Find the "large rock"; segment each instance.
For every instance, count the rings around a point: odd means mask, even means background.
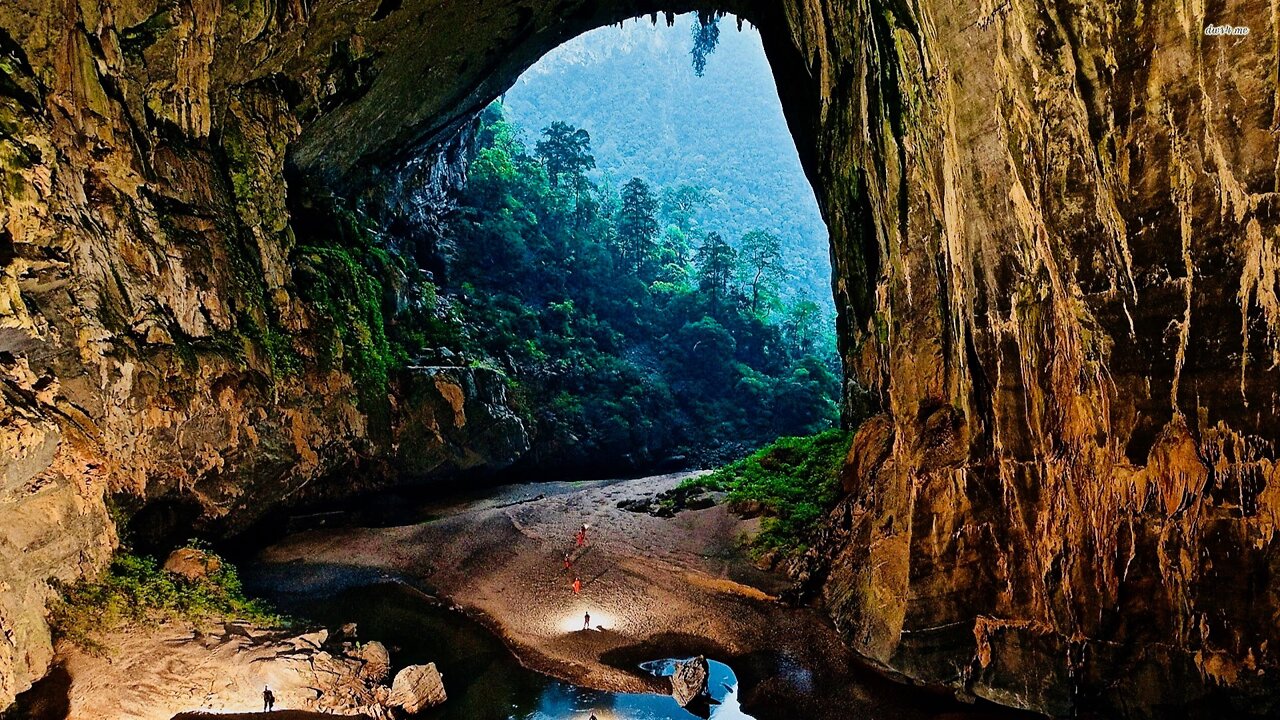
[[[447,698],[442,677],[433,662],[426,665],[416,665],[405,667],[397,673],[392,684],[391,693],[387,701],[388,706],[399,708],[410,714],[414,714],[424,709],[444,703]]]
[[[221,567],[221,561],[215,556],[203,551],[193,548],[181,548],[172,552],[163,564],[163,570],[180,576],[189,581],[207,580],[211,574],[218,572]]]
[[[672,686],[672,696],[681,707],[686,707],[707,696],[709,675],[709,666],[705,656],[698,656],[685,661],[676,663],[672,674],[670,678]]]
[[[389,674],[391,658],[389,652],[383,643],[376,641],[372,641],[361,645],[351,654],[364,662],[363,672],[366,676],[379,682],[385,680]]]

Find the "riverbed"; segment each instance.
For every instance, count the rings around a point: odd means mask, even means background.
[[[862,717],[883,719],[1006,717],[996,709],[971,706],[922,690],[903,687],[861,667],[820,612],[777,602],[787,578],[755,568],[741,546],[756,525],[719,507],[685,511],[670,519],[623,510],[619,504],[674,488],[685,476],[670,475],[617,481],[510,485],[432,503],[430,508],[401,507],[377,521],[364,514],[325,516],[325,527],[300,530],[265,548],[245,569],[250,588],[325,621],[360,623],[362,637],[387,643],[397,663],[436,661],[444,672],[451,700],[433,718],[597,718],[688,718],[667,696],[669,682],[643,671],[642,662],[701,654],[721,664],[733,678],[732,702],[743,705],[737,716],[757,719]],[[587,542],[578,546],[575,535],[587,524]]]

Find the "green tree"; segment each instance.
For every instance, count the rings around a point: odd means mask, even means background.
[[[547,169],[548,177],[553,188],[558,188],[563,175],[567,176],[576,185],[585,172],[596,167],[595,159],[591,152],[591,143],[589,133],[584,129],[578,128],[561,121],[556,121],[542,130],[544,139],[537,142],[535,149]]]
[[[678,228],[681,232],[688,234],[693,230],[695,214],[708,203],[708,193],[704,188],[694,185],[684,184],[674,188],[667,188],[662,192],[661,211],[665,222]]]
[[[762,230],[755,230],[744,235],[739,244],[739,257],[745,277],[746,284],[750,289],[750,311],[753,315],[762,312],[761,301],[763,296],[775,296],[778,282],[782,279],[782,252],[780,239],[772,234]]]
[[[793,353],[797,356],[803,356],[813,352],[815,344],[820,334],[821,309],[814,301],[804,300],[793,304],[787,312],[783,325],[784,335]]]
[[[657,201],[648,184],[640,178],[633,178],[623,186],[617,224],[617,242],[624,265],[639,274],[645,263],[654,253],[654,242],[659,229],[657,218]]]
[[[698,250],[695,261],[699,271],[699,288],[710,295],[712,306],[718,309],[728,300],[737,264],[737,253],[718,233],[710,232]]]

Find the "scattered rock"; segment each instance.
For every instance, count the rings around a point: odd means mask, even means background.
[[[329,635],[328,630],[323,629],[304,634],[294,637],[292,641],[297,647],[301,648],[305,646],[316,649],[321,648],[328,639]]]
[[[165,571],[178,575],[192,582],[208,579],[211,574],[218,572],[221,568],[221,561],[216,557],[203,551],[193,548],[182,548],[172,552],[166,560],[163,566]]]
[[[392,707],[398,707],[410,714],[415,714],[423,709],[441,704],[447,699],[442,677],[433,662],[426,665],[413,665],[402,669],[395,677],[387,704]]]
[[[686,707],[707,694],[707,690],[709,675],[709,666],[705,656],[698,656],[686,661],[677,663],[671,677],[672,689],[672,696],[681,707]]]

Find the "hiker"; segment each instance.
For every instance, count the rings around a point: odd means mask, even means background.
[[[582,586],[580,578],[575,577],[572,586],[575,594],[579,594]]]
[[[586,526],[584,525],[582,529],[579,530],[576,536],[576,546],[582,547],[581,546],[585,545],[586,539]]]
[[[572,562],[571,557],[569,552],[564,555],[564,566],[566,570],[572,569]]]
[[[590,623],[590,615],[588,610],[584,615],[584,623],[583,630],[588,630]]]
[[[263,696],[264,706],[264,712],[271,712],[273,709],[275,701],[275,696],[268,686],[264,686]]]

